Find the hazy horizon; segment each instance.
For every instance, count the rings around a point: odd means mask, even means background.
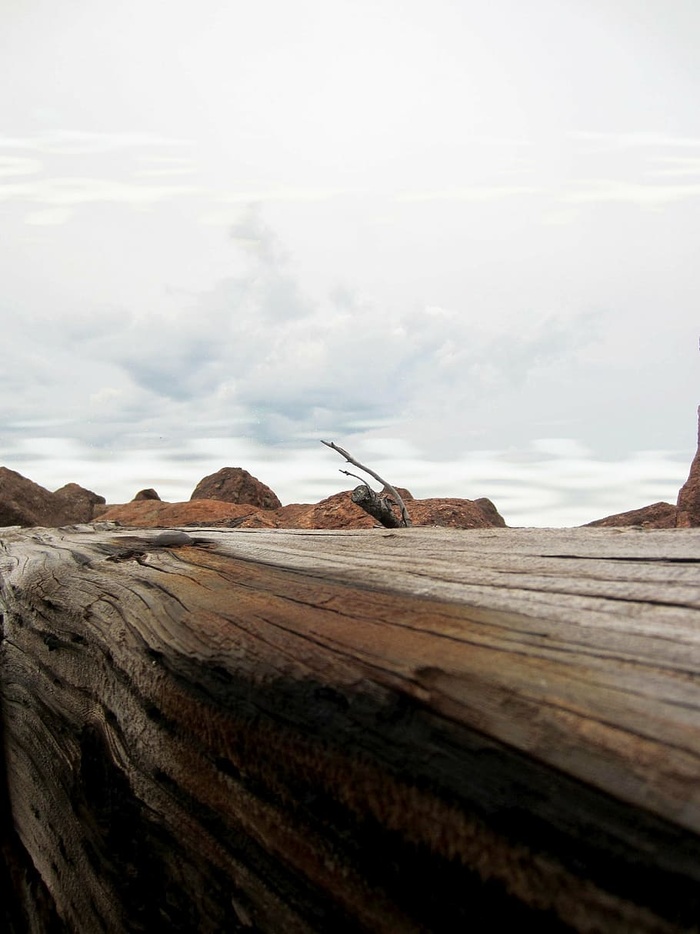
[[[593,461],[575,446],[558,439],[547,452],[541,444],[529,459],[521,452],[495,456],[493,452],[483,452],[468,464],[391,458],[390,444],[382,456],[371,460],[368,448],[364,462],[396,486],[407,487],[415,498],[452,497],[471,499],[486,497],[492,500],[509,526],[548,526],[545,517],[555,511],[563,520],[552,526],[577,526],[617,513],[663,501],[675,504],[679,488],[686,480],[691,465],[673,461],[663,452],[643,452],[623,461]],[[242,467],[272,488],[284,505],[295,502],[313,503],[341,491],[352,489],[356,482],[338,473],[349,466],[337,455],[321,450],[314,456],[303,457],[299,452],[275,452],[274,458],[250,445],[246,457],[224,463],[199,455],[188,457],[186,452],[169,452],[165,458],[143,449],[135,463],[126,458],[115,461],[108,457],[98,460],[72,459],[67,451],[52,458],[50,467],[35,461],[36,475],[23,474],[51,491],[69,482],[76,482],[105,497],[110,504],[129,502],[139,490],[154,487],[163,501],[186,502],[201,479],[223,467]],[[381,485],[367,478],[376,489]],[[349,452],[359,458],[359,449]]]

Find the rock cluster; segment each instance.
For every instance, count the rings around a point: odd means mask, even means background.
[[[11,470],[0,468],[0,526],[14,525],[56,527],[95,520],[115,521],[125,526],[143,528],[204,525],[250,528],[355,529],[375,527],[375,520],[350,500],[350,491],[338,493],[314,504],[292,504],[284,507],[271,489],[243,468],[224,468],[202,480],[196,487],[189,502],[164,503],[154,489],[140,490],[128,504],[106,506],[105,499],[72,483],[52,493]],[[413,524],[468,528],[504,527],[506,523],[490,500],[444,499],[415,500],[405,488],[398,491],[409,505]]]
[[[274,509],[262,509],[249,504],[200,499],[184,503],[168,503],[148,501],[133,501],[125,505],[111,507],[99,517],[103,520],[116,521],[125,526],[146,528],[195,525],[202,525],[249,528],[351,529],[374,528],[376,521],[350,500],[350,490],[329,497],[315,504],[292,504]],[[505,527],[505,522],[489,500],[443,499],[416,500],[410,497],[410,514],[414,525],[465,528]]]
[[[154,488],[148,488],[147,489],[143,489],[136,493],[132,501],[150,500],[160,501],[160,497]]]
[[[586,527],[619,527],[632,526],[644,528],[677,528],[678,509],[675,505],[664,502],[658,502],[648,506],[611,515],[606,517],[586,524]]]
[[[96,508],[106,503],[104,498],[74,483],[69,483],[53,493],[16,472],[5,467],[0,467],[0,526],[18,526],[29,527],[33,526],[54,527],[92,521],[96,514]]]
[[[224,468],[200,481],[191,495],[191,500],[215,500],[229,503],[253,505],[261,509],[271,510],[280,508],[282,504],[274,492],[266,485],[254,477],[246,470],[239,467],[233,468]]]

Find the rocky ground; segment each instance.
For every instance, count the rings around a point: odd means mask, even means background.
[[[0,467],[0,526],[55,527],[101,520],[115,521],[124,526],[146,528],[197,525],[248,528],[284,528],[329,529],[373,528],[377,522],[351,500],[351,491],[344,491],[314,504],[292,504],[284,506],[268,486],[240,467],[226,467],[199,481],[188,502],[164,503],[154,489],[141,490],[126,504],[108,505],[103,497],[74,483],[51,492],[8,468]],[[691,465],[688,479],[679,492],[676,504],[661,502],[602,518],[587,525],[608,527],[635,526],[646,528],[683,528],[700,526],[700,412],[699,408],[698,450]],[[399,489],[414,525],[465,528],[505,527],[506,523],[492,502],[484,497],[474,500],[455,498],[414,499],[408,490]]]
[[[316,504],[293,504],[282,506],[276,494],[266,485],[241,468],[224,468],[200,481],[187,502],[174,503],[162,502],[154,489],[140,490],[129,504],[107,505],[104,498],[73,483],[53,493],[15,472],[3,467],[0,471],[0,526],[39,526],[50,527],[102,520],[115,521],[126,527],[163,527],[197,525],[250,528],[293,528],[326,529],[372,528],[377,522],[351,500],[351,491],[340,492]],[[399,490],[400,494],[408,505],[413,525],[434,525],[462,528],[505,527],[505,522],[489,499],[444,498],[417,500],[406,490]]]

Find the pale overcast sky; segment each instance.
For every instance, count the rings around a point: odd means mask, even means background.
[[[167,500],[187,499],[201,477],[224,466],[244,466],[274,488],[284,502],[317,500],[348,486],[340,459],[318,441],[331,438],[417,496],[491,497],[510,525],[570,526],[677,495],[697,446],[700,193],[700,6],[697,0],[285,0],[4,0],[0,6],[0,283],[4,363],[0,369],[0,462],[51,489],[74,480],[119,503],[151,485]]]

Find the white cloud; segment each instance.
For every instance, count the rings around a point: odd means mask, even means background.
[[[196,186],[150,185],[123,182],[111,179],[81,177],[43,178],[31,182],[0,184],[0,201],[12,201],[53,206],[58,210],[33,212],[24,219],[28,224],[63,224],[73,215],[67,208],[83,205],[105,203],[116,205],[128,205],[134,208],[150,207],[156,204],[199,195],[202,189]]]
[[[456,311],[452,309],[446,309],[440,306],[434,305],[426,305],[424,308],[424,313],[430,317],[439,318],[456,318]]]
[[[700,184],[688,185],[647,185],[615,180],[590,179],[577,181],[580,187],[570,189],[561,193],[560,200],[565,203],[592,203],[615,202],[629,203],[652,207],[700,197]]]
[[[143,178],[152,182],[126,180],[112,176],[122,174],[134,157],[133,150],[155,147],[181,147],[189,145],[186,141],[144,133],[98,133],[82,131],[58,130],[24,137],[0,136],[0,181],[0,198],[0,202],[25,202],[56,207],[65,207],[100,203],[123,204],[138,208],[201,194],[205,190],[199,185],[154,184],[158,179],[195,174],[195,165],[190,157],[149,154],[135,156],[146,168],[129,171],[131,179]],[[66,210],[49,210],[31,212],[24,220],[30,225],[47,226],[64,224],[73,215]],[[4,154],[9,150],[28,151],[43,154],[45,161],[26,155]],[[121,163],[115,164],[113,158],[121,159]],[[23,175],[22,181],[14,180]]]
[[[65,224],[72,218],[74,212],[68,208],[58,207],[56,208],[31,212],[25,216],[24,221],[27,225],[44,226],[53,226]]]
[[[38,174],[42,169],[42,164],[39,160],[32,158],[20,156],[8,156],[0,155],[0,177],[9,177]]]
[[[572,139],[601,144],[603,146],[619,149],[640,148],[656,148],[660,147],[677,148],[700,148],[700,136],[694,137],[677,136],[656,132],[613,133],[601,132],[579,131],[570,134]]]
[[[240,218],[244,205],[239,206],[215,206],[203,211],[198,218],[198,223],[203,226],[222,227],[228,228],[235,224]]]
[[[185,176],[189,176],[198,174],[198,169],[188,160],[184,160],[183,164],[167,167],[144,169],[138,170],[132,173],[135,178],[161,178]]]
[[[513,148],[517,149],[528,148],[533,145],[533,141],[530,139],[479,135],[470,137],[471,142],[487,147],[504,148]]]
[[[592,455],[590,449],[581,444],[577,439],[557,437],[559,438],[547,438],[535,439],[532,444],[534,450],[541,454],[573,459],[586,459]]]
[[[512,197],[519,197],[540,194],[542,189],[530,186],[484,186],[458,187],[454,188],[403,192],[396,195],[396,200],[400,202],[409,202],[432,201],[438,200],[484,202],[499,200]]]
[[[350,193],[345,189],[339,188],[322,188],[281,187],[263,190],[243,188],[239,191],[229,192],[212,193],[214,199],[220,204],[240,204],[274,202],[310,202],[327,200]]]
[[[677,177],[696,176],[700,175],[700,157],[689,157],[657,156],[649,160],[653,163],[665,165],[667,168],[659,168],[652,170],[648,170],[645,174],[649,176],[662,177]]]
[[[0,149],[21,149],[54,155],[71,156],[104,153],[120,150],[155,146],[172,147],[190,146],[192,142],[186,139],[169,138],[155,134],[133,132],[125,133],[92,132],[81,130],[54,130],[41,132],[31,136],[0,136]]]
[[[177,197],[188,196],[198,193],[202,190],[195,186],[151,186],[131,184],[109,179],[70,177],[49,178],[21,186],[0,186],[0,199],[5,192],[8,197],[18,197],[39,203],[62,205],[73,205],[103,202],[134,205],[152,204]]]
[[[104,386],[89,395],[88,400],[90,404],[101,408],[106,405],[117,404],[121,402],[124,398],[125,394],[124,389],[110,386]]]
[[[4,184],[0,183],[0,201],[7,201],[16,198],[21,198],[27,200],[31,200],[32,193],[38,190],[38,186],[34,183],[28,183],[23,182],[19,183]]]

